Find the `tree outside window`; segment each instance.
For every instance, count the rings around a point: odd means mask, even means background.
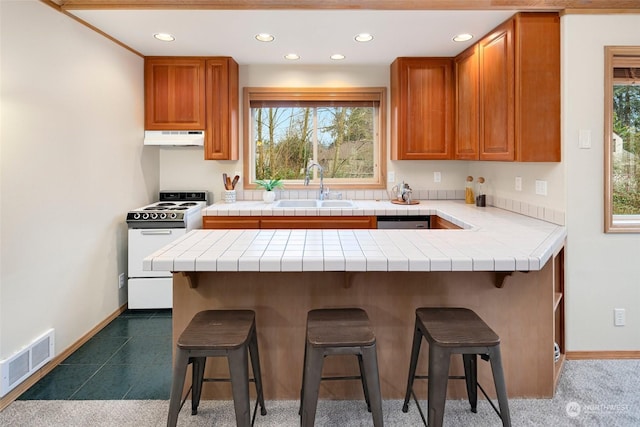
[[[381,160],[384,152],[383,135],[381,123],[386,123],[381,116],[384,112],[384,88],[361,89],[287,89],[245,88],[245,95],[245,165],[252,182],[258,179],[284,179],[287,188],[301,185],[310,162],[318,163],[324,168],[324,181],[340,188],[349,187],[379,188],[383,186]],[[318,170],[314,167],[312,178],[317,177]]]
[[[640,232],[640,47],[605,47],[606,66],[605,99],[605,106],[605,195],[605,232]]]

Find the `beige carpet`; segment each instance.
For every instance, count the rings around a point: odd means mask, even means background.
[[[616,361],[567,361],[554,399],[511,399],[509,403],[513,426],[577,426],[640,427],[640,360],[620,360]],[[166,426],[168,401],[122,401],[16,401],[0,413],[0,426],[39,427],[117,427],[124,426],[139,427]],[[371,426],[371,418],[362,401],[321,401],[318,406],[316,426]],[[203,401],[197,416],[191,416],[188,401],[180,414],[178,426],[235,426],[235,421],[232,402],[226,401]],[[501,422],[487,402],[479,401],[477,414],[470,413],[467,401],[449,400],[446,407],[445,426],[500,426]],[[257,417],[255,426],[299,426],[298,401],[266,401],[268,415]],[[418,426],[422,424],[414,404],[410,405],[409,414],[401,413],[401,401],[385,401],[383,407],[385,426]]]

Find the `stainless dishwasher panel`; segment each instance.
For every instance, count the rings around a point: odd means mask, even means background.
[[[430,221],[429,216],[425,215],[416,216],[412,215],[407,216],[377,216],[377,229],[430,229]]]

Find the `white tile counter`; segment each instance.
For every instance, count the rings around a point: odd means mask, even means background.
[[[356,208],[275,208],[260,201],[252,201],[212,205],[203,211],[204,216],[281,216],[422,215],[437,215],[464,228],[459,230],[194,230],[143,260],[145,270],[233,272],[389,271],[539,271],[563,245],[567,228],[555,224],[491,207],[479,208],[460,201],[422,201],[419,205],[405,206],[392,204],[387,201],[356,201]]]

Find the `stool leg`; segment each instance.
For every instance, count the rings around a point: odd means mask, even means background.
[[[241,346],[240,348],[232,350],[228,352],[228,360],[229,366],[236,419],[236,423],[238,427],[249,427],[251,424],[251,418],[249,396],[248,359],[246,346]]]
[[[428,390],[428,427],[442,427],[446,400],[446,395],[449,371],[450,359],[450,352],[439,346],[430,343],[429,347]]]
[[[465,374],[465,378],[468,397],[472,412],[477,413],[477,354],[463,354],[463,359]]]
[[[265,416],[267,412],[264,403],[263,388],[261,376],[261,370],[258,347],[257,340],[257,334],[254,327],[254,329],[249,342],[249,350],[254,378],[256,387],[257,399],[261,408],[261,415]]]
[[[501,415],[502,423],[504,427],[510,427],[511,424],[506,387],[501,361],[500,344],[489,348],[489,354],[493,377]]]
[[[364,374],[367,378],[366,382],[367,386],[373,420],[374,427],[383,427],[382,402],[381,395],[377,360],[376,347],[375,345],[364,347],[362,349],[364,370]]]
[[[422,334],[416,321],[410,361],[410,366],[407,383],[407,387],[404,401],[402,409],[403,412],[408,412],[408,404],[410,399],[413,386],[414,379],[417,366],[418,358],[420,350],[422,338]]]
[[[324,355],[322,349],[315,349],[309,344],[307,344],[306,357],[304,368],[303,399],[302,404],[301,427],[314,427],[319,389],[321,379]]]
[[[368,412],[371,412],[371,408],[368,390],[367,382],[363,364],[363,356],[360,354],[357,355],[359,365],[361,381],[363,388],[364,395],[367,406]]]
[[[185,378],[189,359],[188,352],[177,348],[176,353],[176,359],[174,363],[173,372],[172,384],[167,422],[167,427],[174,427],[176,426],[182,398]]]
[[[191,414],[196,416],[198,407],[200,401],[206,362],[206,357],[199,357],[195,358],[189,358],[192,362],[192,410]]]

